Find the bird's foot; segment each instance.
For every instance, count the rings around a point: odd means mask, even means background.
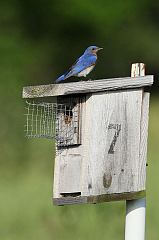
[[[92,81],[92,79],[87,79],[87,81]]]

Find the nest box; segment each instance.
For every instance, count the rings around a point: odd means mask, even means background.
[[[146,167],[147,141],[149,101],[149,94],[148,87],[153,84],[153,75],[143,76],[97,80],[91,81],[84,81],[58,84],[24,87],[23,92],[23,98],[27,98],[27,113],[26,134],[30,137],[46,137],[55,139],[56,149],[54,173],[53,202],[57,205],[88,203],[96,203],[105,201],[120,200],[128,200],[143,197],[145,193]],[[36,102],[28,102],[32,98]],[[52,100],[56,96],[56,102]]]

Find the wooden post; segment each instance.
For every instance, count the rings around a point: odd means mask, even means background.
[[[125,240],[144,240],[145,238],[145,227],[146,207],[146,198],[141,198],[143,199],[127,200],[126,203],[126,213],[125,234]],[[142,158],[146,158],[147,146],[147,141],[145,144],[145,139],[147,139],[148,119],[149,98],[149,93],[143,91],[143,104],[142,108],[141,137],[141,142],[140,146],[141,146],[145,146],[143,151],[143,147],[140,149],[140,153]],[[138,77],[145,76],[145,64],[143,63],[134,63],[136,64],[132,64],[131,73],[131,77]],[[144,170],[146,171],[146,165]]]
[[[131,71],[131,77],[140,77],[145,76],[145,64],[143,63],[134,63],[136,64],[132,64]]]

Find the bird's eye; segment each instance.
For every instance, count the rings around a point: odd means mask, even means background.
[[[95,50],[95,48],[92,48],[92,50]]]

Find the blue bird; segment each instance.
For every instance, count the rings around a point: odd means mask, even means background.
[[[97,52],[104,48],[102,48],[95,46],[91,46],[86,49],[81,57],[76,60],[76,61],[68,71],[57,79],[56,80],[55,82],[58,83],[65,80],[66,79],[73,76],[81,77],[85,77],[92,71],[95,66],[97,59]]]

